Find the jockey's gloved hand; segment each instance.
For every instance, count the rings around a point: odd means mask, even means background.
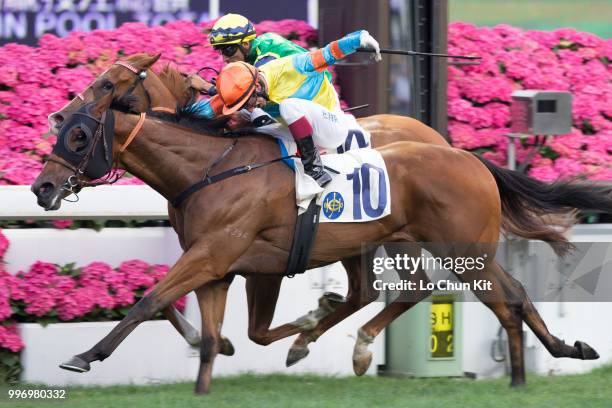
[[[207,92],[209,96],[213,96],[217,94],[217,89],[215,85],[212,85],[208,90]]]
[[[375,53],[373,57],[376,61],[381,61],[382,57],[380,52],[380,48],[379,44],[376,39],[371,36],[367,30],[363,30],[360,35],[360,47],[370,49],[374,49]]]

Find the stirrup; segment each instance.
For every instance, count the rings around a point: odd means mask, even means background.
[[[321,168],[319,172],[317,174],[314,170],[312,173],[314,174],[307,174],[313,178],[319,185],[321,187],[323,187],[333,180],[330,174],[322,168]]]

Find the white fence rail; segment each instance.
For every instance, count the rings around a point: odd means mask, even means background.
[[[60,372],[56,364],[74,353],[83,351],[92,345],[91,328],[86,331],[77,327],[63,334],[57,329],[49,338],[53,345],[39,340],[40,330],[31,325],[23,327],[27,349],[24,355],[26,380],[58,385],[71,384],[143,383],[169,380],[168,374],[180,369],[180,373],[170,376],[177,380],[191,377],[197,365],[197,355],[181,341],[168,341],[163,347],[159,344],[139,343],[139,336],[149,336],[150,328],[144,327],[124,346],[126,352],[132,347],[139,347],[139,354],[119,353],[105,362],[92,366],[92,372],[85,374]],[[91,230],[14,229],[3,231],[11,243],[5,258],[7,271],[15,273],[26,268],[37,260],[59,263],[76,262],[78,266],[94,261],[104,261],[114,266],[127,259],[139,258],[151,263],[173,264],[181,253],[176,236],[170,228],[106,228],[99,232]],[[292,339],[286,339],[266,347],[258,346],[249,341],[246,332],[248,318],[243,278],[237,278],[229,293],[223,333],[232,339],[237,350],[234,357],[219,357],[215,366],[215,375],[237,374],[243,371],[335,374],[350,375],[352,371],[351,356],[356,330],[384,307],[380,302],[371,305],[332,329],[311,346],[311,354],[302,362],[288,369],[284,367],[284,360]],[[161,196],[147,186],[123,186],[99,187],[82,192],[80,203],[63,203],[61,212],[46,212],[36,205],[36,199],[27,186],[0,187],[0,220],[31,219],[167,219],[167,203]],[[537,303],[537,307],[552,333],[570,342],[578,339],[588,342],[602,355],[600,360],[589,362],[566,359],[553,359],[530,333],[526,340],[528,368],[539,373],[562,373],[583,371],[598,365],[612,362],[612,326],[603,323],[612,312],[612,303],[583,303],[579,304]],[[283,283],[273,326],[293,320],[316,306],[316,300],[325,290],[346,294],[346,277],[341,267],[335,266],[314,270]],[[464,338],[463,351],[464,371],[476,373],[478,377],[498,376],[505,372],[505,363],[496,363],[487,355],[500,324],[491,312],[481,303],[462,304]],[[576,226],[572,237],[577,241],[612,241],[612,225]],[[371,349],[375,359],[368,373],[375,373],[376,365],[384,362],[384,335],[380,335]],[[199,328],[199,313],[194,297],[189,298],[186,317]],[[113,370],[111,364],[140,366],[138,370]],[[162,355],[183,358],[171,369],[167,369],[168,361]],[[156,330],[172,330],[168,324],[150,324]],[[62,336],[70,336],[70,341],[64,341]]]
[[[79,194],[79,201],[75,203],[64,201],[59,211],[46,211],[36,204],[36,198],[28,186],[0,186],[0,220],[13,220],[36,219],[40,220],[55,219],[115,219],[119,220],[128,219],[138,220],[161,219],[168,219],[167,201],[159,194],[148,186],[140,185],[113,185],[86,189]]]
[[[168,324],[154,323],[138,328],[107,362],[93,364],[91,373],[80,374],[59,370],[57,364],[74,354],[91,347],[114,323],[100,323],[51,325],[44,329],[32,324],[22,325],[21,329],[26,345],[22,358],[25,381],[55,385],[80,384],[84,385],[146,383],[194,378],[199,360],[197,351],[190,348]],[[171,228],[106,228],[102,230],[8,229],[3,231],[11,243],[5,258],[7,270],[12,274],[26,269],[37,260],[62,264],[73,262],[79,267],[93,261],[102,261],[114,266],[125,260],[137,258],[152,263],[173,264],[181,253],[176,235]],[[236,348],[236,355],[229,358],[221,356],[216,360],[214,375],[231,375],[243,372],[259,372],[314,373],[330,375],[352,375],[351,353],[358,328],[383,308],[381,303],[371,305],[331,330],[312,346],[309,357],[290,369],[285,367],[285,357],[293,339],[286,339],[265,347],[254,344],[247,337],[248,316],[243,278],[238,277],[229,291],[223,333],[231,339]],[[63,202],[61,211],[47,212],[36,205],[36,199],[27,186],[0,187],[0,220],[39,219],[167,219],[167,202],[148,186],[103,186],[82,191],[79,203]],[[319,297],[327,290],[345,294],[348,286],[342,266],[337,265],[318,269],[284,282],[272,326],[289,322],[315,308]],[[384,363],[384,336],[379,336],[371,348],[375,355],[369,374],[375,373],[377,364]],[[196,327],[200,327],[200,314],[193,294],[188,298],[186,316]],[[140,341],[152,336],[165,341]]]

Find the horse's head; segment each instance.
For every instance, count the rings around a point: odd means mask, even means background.
[[[98,101],[102,98],[110,95],[109,109],[111,104],[118,109],[137,113],[146,111],[151,105],[151,95],[144,83],[147,77],[154,75],[150,68],[159,58],[161,54],[151,55],[141,53],[129,57],[124,61],[119,61],[114,64],[101,75],[85,90],[60,110],[49,115],[48,119],[51,132],[55,134],[59,134],[60,129],[67,120],[79,109],[88,103]]]
[[[61,128],[55,146],[45,166],[31,187],[32,192],[37,196],[38,204],[46,210],[56,210],[60,208],[62,200],[71,194],[76,193],[88,182],[102,177],[109,173],[112,169],[115,156],[113,139],[114,135],[114,116],[112,110],[108,109],[112,99],[112,94],[108,93],[96,102],[91,102],[82,106],[67,119]]]

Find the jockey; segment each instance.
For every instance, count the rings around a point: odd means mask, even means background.
[[[257,108],[274,106],[278,107],[282,121],[286,123],[297,145],[306,174],[315,179],[321,187],[331,181],[331,177],[324,169],[313,136],[320,147],[334,149],[344,142],[349,132],[359,128],[353,116],[342,112],[337,94],[329,79],[322,71],[328,66],[355,52],[359,47],[372,48],[376,51],[375,57],[377,61],[381,60],[378,43],[365,29],[347,35],[321,49],[306,53],[301,53],[271,61],[257,68],[244,62],[233,62],[223,68],[217,80],[219,94],[206,101],[199,101],[185,109],[198,117],[212,118],[219,115],[232,115],[240,109],[245,109],[252,113]]]
[[[248,19],[241,15],[235,14],[227,14],[216,21],[208,37],[210,43],[222,56],[225,63],[244,61],[257,67],[275,59],[299,53],[307,52],[307,50],[275,33],[267,33],[257,36],[254,26]],[[200,91],[208,92],[213,85],[197,75],[190,76],[192,87]]]

